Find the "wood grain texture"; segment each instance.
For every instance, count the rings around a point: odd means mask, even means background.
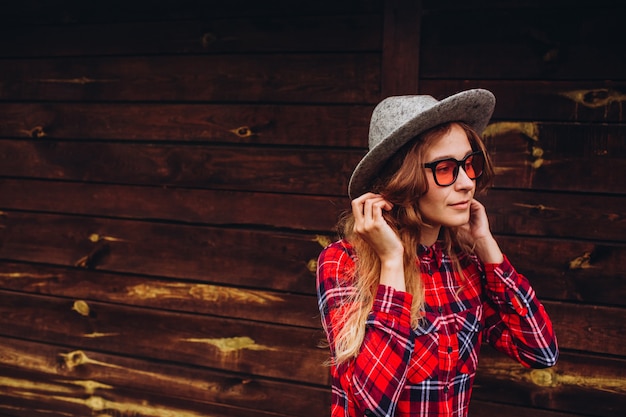
[[[623,79],[626,63],[622,55],[614,53],[626,40],[626,31],[621,23],[625,9],[623,4],[600,7],[589,1],[579,7],[559,7],[499,8],[487,10],[480,7],[451,10],[430,10],[422,19],[423,31],[430,36],[422,36],[422,55],[438,59],[421,60],[420,75],[426,79],[442,78],[455,79],[484,79],[515,80],[524,79],[547,80],[592,80]],[[439,29],[443,27],[454,27],[455,31]]]
[[[230,229],[180,224],[157,224],[127,220],[67,216],[37,213],[4,212],[1,223],[3,232],[0,236],[0,256],[6,260],[73,266],[80,265],[85,268],[122,273],[132,273],[183,279],[192,279],[214,284],[243,285],[247,287],[294,291],[304,294],[314,294],[314,268],[317,257],[322,248],[333,239],[332,234],[327,235]],[[559,241],[548,238],[525,238],[502,235],[497,237],[501,247],[519,271],[529,277],[541,297],[581,302],[624,305],[625,294],[620,284],[626,252],[623,244],[570,240]],[[237,251],[227,249],[233,246]]]
[[[620,78],[605,80],[590,80],[584,79],[575,81],[567,80],[517,80],[513,81],[482,79],[472,80],[438,79],[425,79],[420,81],[420,92],[442,98],[462,90],[473,88],[485,88],[493,92],[497,99],[494,115],[494,120],[513,120],[539,122],[552,121],[561,121],[566,123],[593,122],[611,123],[626,121],[626,114],[623,110],[626,92],[626,83]]]
[[[74,350],[88,349],[128,356],[180,363],[249,375],[255,375],[302,383],[322,385],[328,384],[328,373],[323,364],[327,357],[326,350],[318,346],[323,337],[321,330],[308,329],[232,319],[217,318],[208,316],[158,310],[44,296],[37,296],[0,291],[2,335],[27,340],[69,346]]]
[[[380,56],[374,53],[346,53],[342,54],[267,54],[178,56],[86,57],[74,57],[63,59],[40,58],[5,60],[3,64],[3,76],[0,80],[0,97],[6,100],[53,101],[179,101],[264,102],[268,103],[287,102],[300,102],[304,96],[309,102],[346,103],[375,103],[379,96],[379,75],[376,69],[380,64]]]
[[[196,15],[181,21],[157,21],[123,22],[100,24],[23,25],[1,29],[0,31],[10,31],[12,36],[0,38],[0,55],[13,57],[66,56],[81,56],[202,54],[227,52],[232,53],[320,52],[339,51],[381,51],[380,33],[382,22],[378,14],[359,15],[271,16],[216,18],[215,15],[200,19]]]
[[[538,409],[575,415],[611,417],[621,416],[626,395],[626,381],[623,370],[625,365],[623,358],[607,358],[577,353],[562,353],[556,366],[552,368],[540,370],[525,369],[513,361],[490,348],[484,348],[474,390],[474,398],[480,401],[491,401],[499,403],[490,408],[508,409],[502,405],[506,403],[520,407],[534,406]]]
[[[256,193],[241,191],[194,189],[178,187],[130,186],[126,185],[15,179],[0,179],[0,207],[6,211],[14,210],[72,214],[100,217],[111,217],[127,219],[175,222],[188,224],[272,228],[314,232],[324,235],[335,235],[334,227],[341,213],[349,208],[348,197],[338,197],[294,194]]]
[[[41,294],[87,301],[97,301],[162,310],[194,313],[219,317],[234,318],[317,329],[321,328],[315,295],[302,295],[273,291],[268,291],[209,284],[197,281],[162,279],[152,277],[110,273],[74,268],[5,262],[0,263],[0,288],[32,294]]]
[[[422,15],[421,2],[408,0],[390,0],[385,2],[384,14],[382,62],[381,99],[390,96],[412,94],[417,94],[419,90],[419,75],[420,67],[419,63],[420,49],[421,19]]]
[[[294,2],[290,0],[274,0],[270,2],[252,2],[248,0],[232,0],[228,2],[187,0],[161,0],[157,3],[147,0],[137,0],[130,2],[123,0],[112,0],[104,3],[96,2],[86,3],[79,0],[60,0],[53,3],[30,0],[3,5],[2,21],[17,25],[108,23],[113,22],[138,22],[167,20],[171,21],[195,19],[257,17],[271,18],[278,16],[287,16],[349,15],[357,13],[379,13],[382,7],[382,0],[346,0],[339,2],[331,0],[319,0],[315,2]]]
[[[111,408],[123,408],[126,404],[134,407],[139,414],[127,414],[163,416],[163,409],[174,408],[173,415],[185,415],[194,411],[200,415],[211,413],[218,415],[249,416],[255,411],[261,415],[305,415],[310,411],[321,415],[328,409],[329,393],[327,389],[272,380],[246,375],[235,375],[195,366],[127,357],[90,350],[75,350],[71,347],[0,337],[4,352],[0,357],[0,369],[4,378],[0,379],[0,405],[5,398],[14,404],[20,401],[27,410],[37,399],[43,409],[52,412],[75,404],[84,407],[75,415],[86,415],[85,408],[98,404],[100,399],[111,403]],[[45,396],[58,398],[55,402],[45,401]],[[147,407],[142,410],[138,409],[141,402]],[[157,395],[164,391],[169,395]]]
[[[333,239],[335,221],[348,204],[346,188],[351,171],[366,150],[370,112],[382,96],[420,92],[442,98],[465,88],[488,87],[497,97],[496,111],[485,136],[497,169],[496,185],[482,198],[500,246],[518,270],[527,276],[552,318],[561,347],[560,362],[552,369],[528,370],[487,348],[483,349],[470,416],[622,417],[625,394],[623,333],[626,320],[624,186],[626,152],[624,58],[624,6],[609,0],[583,1],[438,1],[322,0],[314,2],[232,0],[227,2],[187,0],[86,2],[26,0],[4,4],[0,16],[0,356],[0,415],[13,417],[154,416],[307,417],[328,414],[331,394],[315,294],[315,263],[321,248]]]
[[[14,212],[3,216],[3,232],[0,236],[0,259],[52,264],[133,274],[144,274],[164,277],[197,280],[207,283],[270,289],[314,295],[315,283],[314,264],[323,244],[318,235],[247,229],[206,228],[201,226],[177,225],[162,223],[42,214],[29,214]]]
[[[92,140],[112,140],[130,142],[167,142],[174,141],[200,145],[215,144],[241,144],[305,146],[352,147],[363,148],[367,145],[368,125],[373,106],[343,105],[336,106],[301,104],[297,105],[198,104],[172,104],[158,103],[144,104],[110,103],[9,103],[0,103],[0,138],[41,139],[72,139],[86,142]]]
[[[317,148],[301,149],[288,147],[196,146],[182,146],[178,144],[125,144],[114,142],[33,141],[8,140],[0,142],[0,175],[4,176],[137,185],[175,186],[232,190],[345,196],[350,173],[363,152],[338,149],[332,152]]]

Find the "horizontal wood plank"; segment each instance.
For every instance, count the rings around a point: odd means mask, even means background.
[[[324,336],[321,330],[305,329],[263,323],[163,311],[80,300],[70,300],[53,297],[0,291],[0,334],[8,337],[67,346],[75,350],[87,349],[114,354],[179,363],[248,375],[256,375],[309,384],[328,385],[328,370],[322,365],[327,358],[326,350],[317,346]]]
[[[152,407],[162,410],[177,405],[177,413],[201,409],[207,413],[226,413],[216,415],[251,416],[253,411],[264,415],[318,416],[327,412],[329,405],[330,389],[213,371],[203,368],[108,354],[87,350],[73,350],[67,347],[0,337],[3,353],[0,357],[0,367],[3,377],[0,381],[0,403],[3,395],[13,401],[22,400],[27,406],[29,399],[37,398],[48,408],[53,408],[53,401],[45,399],[58,394],[62,399],[60,403],[74,403],[87,407],[101,397],[113,403],[113,408],[122,408],[126,403],[136,404],[128,398],[118,398],[131,390],[139,402],[146,402]],[[152,415],[163,416],[154,410]],[[93,398],[88,403],[84,398]],[[186,402],[190,403],[188,408],[184,406]],[[147,412],[149,408],[140,411]],[[155,394],[161,399],[154,398]],[[54,404],[55,408],[61,404]]]
[[[10,261],[41,263],[72,267],[78,265],[88,269],[199,281],[207,283],[291,291],[314,296],[314,275],[315,263],[322,248],[333,239],[332,234],[322,235],[230,229],[97,218],[5,211],[0,219],[0,258]],[[497,236],[498,242],[517,269],[529,278],[541,298],[625,306],[626,294],[621,282],[626,256],[626,249],[623,245],[598,242]]]
[[[622,285],[624,268],[626,261],[626,247],[622,244],[611,244],[600,242],[525,238],[517,236],[496,236],[501,247],[518,271],[527,276],[541,299],[568,300],[592,304],[609,304],[626,307],[626,288]]]
[[[341,213],[349,208],[348,197],[325,197],[304,195],[255,193],[220,190],[191,189],[171,187],[149,187],[34,180],[0,179],[0,208],[4,210],[37,211],[105,217],[129,218],[143,220],[163,220],[193,224],[257,226],[317,231],[329,236],[334,236],[334,228]],[[521,190],[493,189],[477,198],[487,207],[492,231],[498,234],[606,241],[622,242],[626,232],[622,219],[626,218],[625,197],[614,195],[596,195],[592,198],[585,194],[573,193],[547,193]]]
[[[232,190],[332,195],[345,195],[350,174],[360,158],[361,152],[342,150],[331,151],[312,148],[307,149],[228,146],[211,146],[151,145],[91,142],[83,143],[76,142],[0,140],[0,176],[54,179],[89,182],[102,182],[167,186],[177,186]]]
[[[492,231],[499,234],[536,236],[566,239],[593,240],[622,243],[626,234],[626,195],[592,195],[580,193],[549,193],[520,190],[494,189],[477,198],[486,206]]]
[[[585,305],[547,301],[542,302],[553,323],[560,348],[626,357],[626,346],[622,343],[624,334],[626,334],[626,308],[620,307],[609,307],[593,305]]]
[[[377,101],[380,89],[379,56],[374,53],[354,53],[350,54],[263,54],[175,56],[157,56],[49,59],[19,59],[3,61],[3,76],[0,80],[0,96],[3,100],[36,101],[178,101],[191,102],[195,101],[248,102],[302,102],[304,96],[308,103],[373,103]]]
[[[185,312],[312,328],[319,329],[320,323],[316,297],[312,295],[302,295],[207,284],[199,282],[162,279],[125,274],[116,274],[72,268],[65,268],[42,265],[0,262],[0,288],[32,294],[41,294],[87,301],[96,301],[173,311]]]
[[[130,2],[122,0],[112,0],[105,2],[92,2],[88,3],[78,0],[58,0],[54,2],[43,2],[35,0],[23,0],[16,3],[8,3],[3,6],[3,13],[0,18],[6,25],[65,24],[79,24],[99,22],[138,22],[160,20],[174,20],[207,19],[219,17],[263,17],[290,16],[339,15],[362,13],[379,13],[382,7],[382,0],[345,0],[340,2],[329,0],[319,0],[315,2],[299,2],[295,3],[291,0],[273,0],[269,2],[251,2],[247,0],[231,0],[227,2],[184,0],[161,0],[157,2],[145,0],[134,0]]]
[[[443,2],[439,0],[422,0],[424,11],[428,13],[459,10],[490,10],[494,9],[499,10],[509,10],[513,12],[520,10],[532,10],[546,5],[545,0],[511,0],[504,3],[500,0],[484,0],[479,3],[468,4],[465,0],[447,0]],[[568,6],[573,9],[587,9],[591,6],[604,7],[615,7],[617,3],[613,0],[583,0],[573,3],[568,0],[552,0],[549,4],[549,9],[554,9]]]
[[[196,54],[233,52],[242,53],[275,52],[320,52],[373,51],[382,49],[380,35],[383,17],[376,14],[357,15],[252,17],[246,18],[188,20],[174,21],[105,23],[86,25],[22,25],[11,28],[12,37],[0,37],[0,57],[94,56],[105,55]]]
[[[520,123],[501,122],[489,124],[484,134],[490,154],[494,157],[496,174],[494,187],[519,188],[530,188],[540,190],[566,190],[580,192],[609,192],[625,194],[625,190],[620,179],[626,176],[626,164],[623,163],[626,158],[626,126],[580,126],[566,125],[561,127]]]
[[[526,417],[530,416],[537,417],[575,417],[580,415],[571,413],[538,409],[520,405],[514,406],[504,403],[491,402],[472,399],[469,408],[469,413],[474,417],[491,417],[497,415],[505,415],[508,417]],[[497,397],[492,400],[497,401]]]
[[[509,80],[528,79],[551,80],[590,80],[623,79],[626,63],[614,50],[626,42],[626,33],[622,19],[626,8],[622,5],[602,7],[589,3],[584,7],[574,8],[570,7],[517,9],[513,14],[510,9],[459,9],[428,13],[423,16],[420,51],[423,57],[437,57],[437,59],[422,59],[420,73],[422,78],[433,79],[449,78],[464,79],[492,79]],[[455,31],[442,31],[441,27],[455,26]]]
[[[150,187],[107,184],[0,178],[0,210],[36,211],[53,213],[146,220],[177,222],[189,224],[290,229],[331,235],[340,213],[350,208],[348,197],[326,197],[310,195],[241,192],[237,191],[194,189],[171,187]]]
[[[293,290],[310,294],[314,293],[314,272],[315,260],[321,247],[311,239],[307,241],[297,236],[242,233],[246,244],[254,248],[260,247],[257,240],[265,238],[264,242],[271,250],[245,255],[243,246],[233,253],[231,248],[201,252],[195,246],[173,238],[180,235],[186,236],[190,233],[181,228],[168,230],[163,226],[150,225],[149,230],[154,233],[156,244],[145,229],[123,221],[90,221],[88,225],[117,230],[117,235],[97,234],[103,239],[95,243],[86,238],[81,242],[55,237],[66,235],[63,219],[58,216],[45,216],[46,229],[41,227],[25,215],[12,216],[12,220],[18,218],[23,226],[17,227],[13,223],[0,248],[0,258],[67,265],[63,259],[88,248],[103,251],[92,255],[92,267],[103,270],[179,277],[207,282],[261,288]],[[626,308],[602,307],[545,301],[546,305],[560,332],[566,334],[560,338],[562,346],[615,355],[626,355],[623,345],[619,343],[626,321]],[[537,271],[536,264],[545,265],[532,256],[515,265],[528,277],[543,301],[568,290],[575,296],[579,287],[609,288],[601,276],[582,283],[578,280],[568,281],[567,275]],[[234,241],[240,237],[232,232],[206,229],[202,235],[205,240],[209,235],[220,236],[216,241]],[[130,288],[144,295],[146,290],[167,293],[173,289],[155,282],[153,287]],[[147,242],[136,245],[127,233],[135,233],[146,238]],[[168,245],[158,241],[157,236],[173,236]],[[315,306],[311,301],[307,315],[317,317]],[[308,262],[294,260],[298,253],[308,257]],[[283,245],[283,250],[270,243],[268,236]],[[616,275],[610,275],[604,280],[610,283],[616,279]],[[36,236],[23,225],[28,225],[38,232]],[[166,250],[173,247],[184,248],[183,250]],[[515,257],[520,257],[520,252],[513,252]],[[275,261],[276,252],[282,256]],[[71,230],[77,233],[77,224]],[[285,260],[283,253],[290,254]],[[510,248],[503,244],[504,251]],[[286,271],[288,265],[293,272]],[[559,266],[560,271],[568,267]]]
[[[473,399],[481,401],[495,401],[524,407],[533,406],[541,409],[557,411],[579,415],[605,417],[620,417],[623,413],[623,405],[626,398],[626,380],[623,370],[626,365],[624,358],[607,358],[585,354],[562,352],[557,365],[552,368],[535,370],[523,368],[517,363],[488,347],[483,347],[481,355],[481,361],[477,375]]]
[[[364,147],[367,142],[369,120],[373,106],[343,105],[288,105],[199,104],[65,103],[22,103],[8,102],[0,104],[0,138],[61,139],[135,141],[174,141],[203,144],[245,144],[301,146]]]
[[[626,121],[626,113],[622,111],[626,93],[626,82],[620,78],[613,80],[550,81],[516,80],[515,82],[499,80],[482,80],[426,79],[420,80],[420,94],[429,94],[439,98],[443,98],[462,90],[473,88],[486,88],[495,94],[497,101],[494,113],[494,120],[512,120],[542,122],[550,121],[577,122],[595,122],[610,123]]]
[[[325,241],[316,235],[279,232],[229,229],[120,220],[11,212],[0,218],[0,259],[78,267],[106,271],[140,274],[200,281],[207,283],[288,291],[305,294],[315,294],[315,263]]]
[[[192,187],[344,196],[352,170],[364,154],[364,150],[336,149],[239,146],[184,146],[172,144],[151,144],[147,146],[135,143],[54,141],[43,139],[35,140],[0,140],[0,176],[71,180],[76,181],[124,183],[151,185]],[[620,179],[626,176],[626,165],[622,163],[626,155],[623,126],[594,130],[574,129],[570,137],[566,131],[557,129],[554,135],[546,127],[537,139],[530,138],[524,129],[528,126],[515,123],[511,126],[504,122],[490,125],[485,134],[496,168],[495,187],[581,192],[624,193],[626,185]],[[583,140],[585,133],[589,134],[588,141]]]

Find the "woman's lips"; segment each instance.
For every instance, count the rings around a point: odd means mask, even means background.
[[[461,201],[463,202],[453,203],[455,204],[450,204],[451,207],[456,209],[463,210],[469,208],[469,201]]]

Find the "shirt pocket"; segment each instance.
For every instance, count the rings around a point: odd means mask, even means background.
[[[435,326],[432,321],[426,317],[421,320],[418,328],[414,330],[415,340],[415,347],[409,363],[409,368],[407,374],[407,382],[412,385],[418,384],[435,376],[436,371],[438,367],[438,334]]]
[[[478,365],[478,357],[482,340],[483,318],[483,307],[481,303],[469,309],[460,312],[455,315],[455,320],[457,329],[458,347],[458,357],[457,368],[458,372],[471,375],[475,373]]]

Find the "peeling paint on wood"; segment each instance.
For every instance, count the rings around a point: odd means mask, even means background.
[[[241,337],[223,338],[194,338],[184,339],[184,341],[196,343],[205,343],[213,346],[219,349],[221,353],[230,353],[240,351],[244,349],[253,350],[274,350],[274,348],[262,345],[257,345],[254,340],[246,336]]]
[[[59,356],[63,359],[63,363],[66,369],[71,372],[76,368],[80,366],[89,364],[107,367],[116,368],[122,368],[119,366],[115,365],[93,360],[88,357],[83,351],[77,350],[79,351],[73,351],[66,354],[60,354]]]
[[[332,243],[331,238],[327,236],[323,235],[316,235],[314,239],[314,241],[318,243],[320,246],[324,248]]]
[[[66,381],[59,381],[66,383],[75,385],[80,386],[84,388],[86,394],[92,395],[99,389],[105,389],[107,390],[114,389],[114,387],[110,385],[103,384],[99,382],[90,380],[68,380]]]
[[[165,283],[157,285],[142,284],[126,287],[126,292],[129,297],[140,299],[164,299],[168,298],[175,299],[187,298],[190,296],[195,299],[210,302],[226,302],[249,303],[259,305],[265,305],[269,303],[280,303],[286,301],[282,297],[258,291],[248,290],[237,288],[231,288],[205,284]]]
[[[483,136],[488,137],[495,137],[499,135],[503,135],[509,133],[519,133],[536,142],[539,142],[539,128],[537,123],[533,122],[497,122],[489,125],[487,127],[483,133]]]
[[[15,279],[49,279],[56,278],[58,275],[50,274],[38,274],[26,272],[0,272],[0,277],[4,278]],[[40,283],[39,285],[44,285],[44,283]]]
[[[554,207],[550,207],[540,204],[532,205],[534,204],[517,203],[513,203],[514,206],[525,208],[542,211],[559,211],[559,209]]]
[[[110,337],[114,337],[119,335],[119,333],[106,333],[95,332],[91,333],[82,335],[87,338],[97,338]]]
[[[85,316],[89,316],[90,312],[90,308],[88,304],[85,301],[81,300],[76,300],[73,305],[72,310],[78,312],[80,315]]]
[[[146,402],[141,402],[141,404],[137,404],[125,402],[125,403],[110,401],[102,397],[92,395],[86,398],[79,398],[75,397],[34,393],[28,393],[28,398],[36,399],[42,401],[51,398],[57,401],[69,403],[77,405],[81,405],[92,411],[89,415],[108,416],[112,415],[121,416],[168,417],[204,417],[207,415],[184,410],[170,408],[157,404],[152,405]],[[103,411],[106,414],[95,414]]]
[[[568,375],[560,374],[553,369],[533,369],[528,376],[528,381],[536,385],[543,387],[556,387],[564,385],[570,385],[578,387],[595,389],[616,394],[626,394],[626,378],[612,378],[600,377],[573,375]]]
[[[99,83],[106,83],[119,82],[119,79],[97,79],[89,78],[84,76],[82,77],[61,79],[63,78],[51,79],[39,79],[38,82],[49,83],[72,84],[82,84],[80,85]]]
[[[511,133],[517,133],[521,134],[530,141],[530,149],[529,151],[532,158],[530,165],[535,171],[544,165],[545,161],[543,158],[544,150],[539,146],[540,134],[538,123],[532,122],[497,122],[489,125],[485,130],[483,134],[486,137],[495,137]],[[505,170],[500,167],[496,167],[496,172],[500,173]]]
[[[109,236],[103,236],[94,233],[89,236],[89,240],[92,242],[96,243],[101,241],[118,242],[124,242],[128,240]]]
[[[73,392],[69,389],[65,388],[61,386],[22,379],[0,376],[0,387],[4,387],[8,388],[24,390],[39,390],[47,391],[55,393],[61,393],[65,392],[69,394],[69,393]]]
[[[548,387],[552,388],[561,386],[568,386],[593,389],[622,395],[626,393],[626,376],[622,377],[595,377],[587,375],[570,375],[558,372],[558,368],[535,369],[529,370],[519,367],[512,368],[490,367],[485,367],[480,370],[481,374],[509,379],[531,384],[540,387]]]
[[[586,269],[593,268],[593,265],[591,265],[591,252],[585,252],[580,256],[570,261],[569,265],[569,269],[571,270],[580,269]]]
[[[611,89],[601,88],[602,89],[579,90],[567,91],[559,94],[574,102],[576,106],[576,116],[577,114],[579,105],[589,108],[595,109],[605,107],[605,117],[607,116],[609,107],[614,103],[619,103],[619,118],[622,119],[622,104],[626,99],[626,94]]]

